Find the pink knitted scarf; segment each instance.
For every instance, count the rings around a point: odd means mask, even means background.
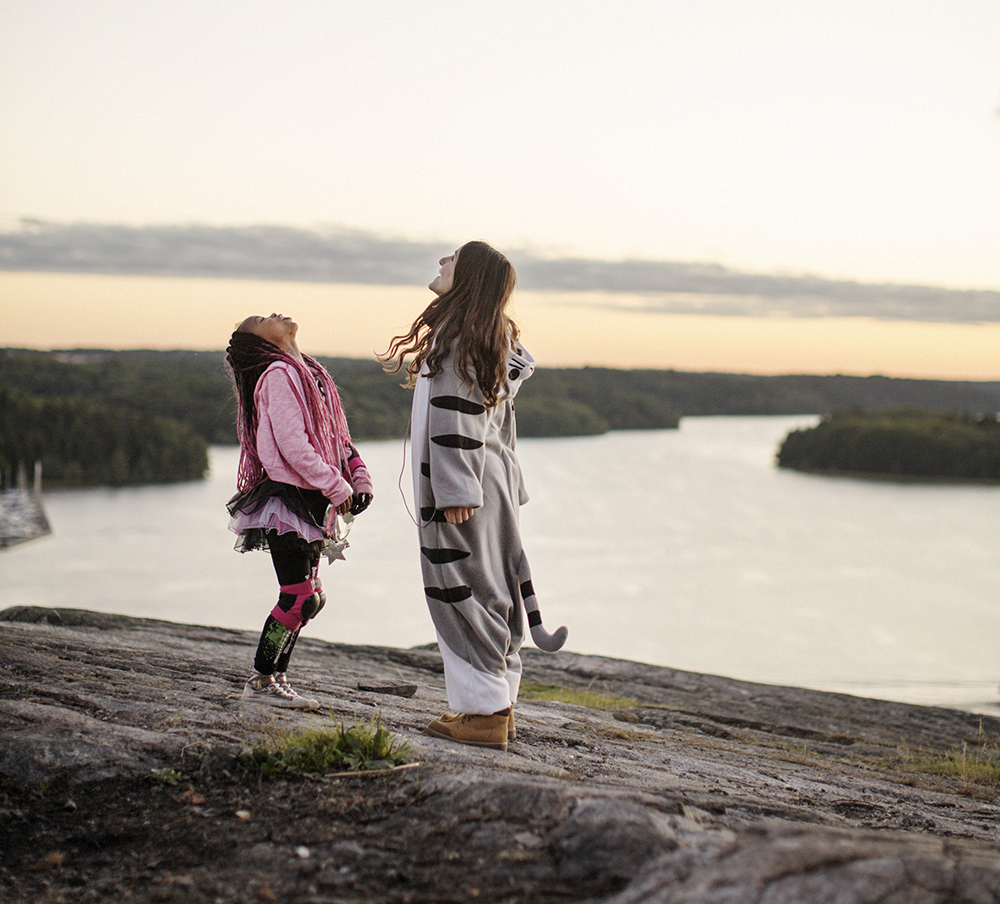
[[[267,475],[257,453],[256,438],[260,414],[256,406],[254,390],[264,371],[274,362],[284,362],[299,374],[304,389],[306,406],[312,423],[311,437],[317,443],[319,452],[324,461],[341,470],[348,456],[347,446],[350,442],[349,429],[336,386],[330,375],[316,359],[307,355],[300,361],[277,346],[256,337],[246,341],[247,333],[235,333],[227,354],[236,387],[237,405],[237,429],[241,450],[237,479],[237,492],[245,492],[263,481]],[[254,370],[259,373],[253,380]]]

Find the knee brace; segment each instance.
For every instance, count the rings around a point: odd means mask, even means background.
[[[326,600],[318,578],[312,578],[300,583],[280,586],[279,599],[271,614],[274,618],[292,632],[296,632],[321,610]]]

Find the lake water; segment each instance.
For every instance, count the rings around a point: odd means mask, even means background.
[[[816,422],[810,417],[686,417],[677,431],[617,432],[598,437],[520,440],[519,453],[532,499],[522,510],[523,534],[547,628],[569,625],[568,649],[769,683],[794,685],[1000,714],[1000,487],[911,485],[826,478],[781,471],[774,466],[775,449],[788,430]],[[53,535],[0,552],[1,604],[68,607],[257,630],[276,599],[275,579],[267,555],[235,553],[223,505],[234,489],[237,449],[211,449],[212,474],[206,482],[51,493],[44,497]],[[346,559],[321,568],[329,603],[307,632],[329,640],[408,647],[434,640],[422,595],[416,537],[398,488],[403,452],[402,440],[359,444],[376,482],[376,503],[356,521]]]

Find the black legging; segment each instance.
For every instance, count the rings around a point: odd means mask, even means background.
[[[322,544],[318,542],[308,542],[292,532],[280,534],[272,529],[265,534],[272,559],[272,563],[280,586],[297,584],[308,580],[318,565]],[[254,661],[254,669],[264,675],[287,671],[289,661],[300,631],[292,632],[269,614],[262,631]]]
[[[321,541],[310,543],[292,532],[279,534],[276,530],[267,530],[265,534],[279,585],[289,585],[304,581],[309,578],[320,559]]]

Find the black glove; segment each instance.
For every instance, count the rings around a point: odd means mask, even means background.
[[[365,511],[369,506],[373,499],[373,494],[363,493],[361,494],[355,494],[352,498],[352,504],[350,510],[351,515],[357,515]]]

